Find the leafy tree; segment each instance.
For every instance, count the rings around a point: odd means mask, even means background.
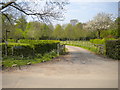
[[[53,39],[53,36],[54,26],[51,24],[48,25],[49,29],[49,39]]]
[[[13,25],[10,24],[13,23],[11,24],[14,24],[14,19],[12,15],[9,15],[9,18],[11,21],[11,23],[8,21],[8,19],[4,16],[2,16],[2,39],[5,40],[7,38],[5,37],[10,38],[12,35],[13,37],[13,31],[14,33],[15,29],[14,25]],[[8,31],[10,32],[7,32]]]
[[[11,37],[11,38],[15,39],[19,39],[23,38],[23,32],[25,31],[20,30],[22,29],[16,28],[15,29],[14,33],[12,30],[13,34]]]
[[[43,23],[41,26],[42,35],[42,39],[50,39],[52,34],[52,28],[51,28],[47,25]]]
[[[75,39],[80,39],[80,37],[83,37],[84,32],[82,26],[82,25],[83,24],[80,23],[76,24],[73,28],[75,36]]]
[[[25,38],[38,39],[42,37],[42,32],[40,26],[41,28],[41,24],[38,22],[29,22],[27,25],[25,33],[26,33],[26,37]]]
[[[117,37],[119,37],[120,39],[120,17],[117,17],[115,21],[116,28],[117,32]]]
[[[27,23],[25,16],[21,15],[21,17],[16,20],[16,28],[18,28],[22,30],[23,31],[25,31]]]
[[[61,25],[58,24],[58,26],[57,24],[53,32],[53,37],[57,39],[62,39],[63,37],[63,27],[62,29]]]
[[[38,39],[50,39],[53,31],[52,28],[54,27],[51,25],[46,25],[45,23],[35,22],[29,22],[27,25],[25,33],[24,31],[25,38]]]
[[[103,13],[99,13],[92,19],[94,20],[92,20],[87,23],[86,28],[92,30],[96,30],[98,33],[98,38],[100,38],[100,34],[102,30],[108,30],[113,23],[112,19],[112,15],[110,14]]]
[[[71,39],[75,39],[75,33],[72,25],[70,24],[68,24],[65,29],[64,34],[65,32],[65,37],[70,40]]]

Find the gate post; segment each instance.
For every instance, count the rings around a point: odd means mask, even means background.
[[[60,44],[58,42],[57,47],[57,55],[61,54],[60,53]]]

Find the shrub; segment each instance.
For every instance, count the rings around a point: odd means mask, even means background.
[[[106,38],[102,39],[91,39],[90,42],[96,44],[105,44],[107,40],[117,40],[114,38]]]
[[[19,43],[8,43],[7,47],[8,51],[8,55],[12,55],[17,56],[19,55],[24,56],[35,56],[33,55],[40,53],[38,54],[42,54],[42,55],[51,51],[55,49],[57,49],[57,44],[61,42],[53,40],[29,40],[23,39],[25,40],[19,40]],[[5,43],[0,44],[2,45],[2,53],[4,57],[5,54]]]
[[[30,40],[22,39],[18,41],[21,43],[27,43],[33,46],[35,53],[41,53],[43,55],[45,53],[52,51],[53,49],[57,49],[57,44],[61,42],[60,41],[52,40]]]
[[[19,56],[20,55],[27,56],[33,54],[33,47],[32,49],[31,45],[23,43],[8,43],[7,47],[7,51],[8,53],[6,54],[10,55]],[[5,43],[0,44],[2,45],[2,54],[4,57],[5,53]]]
[[[106,42],[109,40],[118,40],[114,38],[106,38],[102,39],[91,39],[90,42],[97,45],[94,46],[96,46],[100,49],[98,49],[98,53],[101,54],[106,55],[106,51],[105,47],[106,49],[105,45],[106,47]]]
[[[17,40],[13,39],[7,39],[8,42],[17,42]]]
[[[107,40],[106,43],[106,55],[111,58],[120,60],[120,40]]]
[[[104,44],[104,40],[102,39],[91,39],[90,42],[96,44]]]

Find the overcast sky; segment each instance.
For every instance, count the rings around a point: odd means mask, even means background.
[[[61,24],[70,23],[68,22],[72,19],[76,19],[83,23],[88,21],[92,19],[97,13],[103,12],[111,14],[113,14],[114,17],[117,17],[118,15],[118,2],[82,2],[75,0],[73,3],[73,1],[68,5],[66,9],[67,11],[65,14],[65,20],[61,22],[54,22],[54,24],[60,23]]]

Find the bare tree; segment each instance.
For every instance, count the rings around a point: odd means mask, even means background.
[[[53,20],[62,20],[64,19],[64,15],[63,12],[65,11],[65,7],[68,3],[68,1],[64,0],[33,0],[35,1],[31,0],[32,1],[28,0],[7,0],[3,1],[0,1],[0,11],[2,15],[6,16],[6,17],[10,22],[8,15],[8,14],[12,14],[16,15],[21,13],[32,17],[32,18],[36,19],[36,16],[38,20],[43,21],[48,23],[49,22]]]

